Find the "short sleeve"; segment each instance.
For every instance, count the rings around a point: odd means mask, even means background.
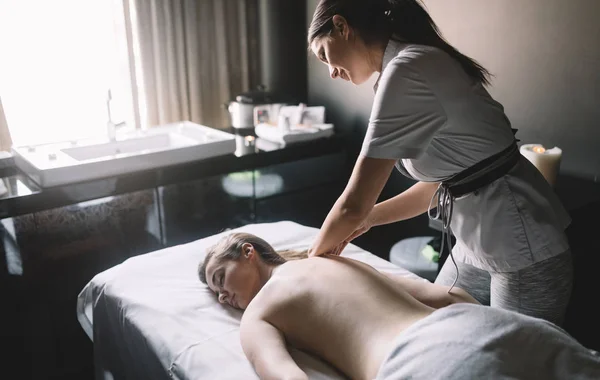
[[[415,60],[396,56],[386,67],[380,77],[365,138],[362,145],[361,155],[374,158],[399,159],[407,159],[418,158],[425,150],[438,130],[445,124],[447,119],[443,108],[426,79],[419,71]]]

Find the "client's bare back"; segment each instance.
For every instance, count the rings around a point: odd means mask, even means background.
[[[251,303],[245,313],[242,323],[255,319],[262,319],[275,327],[284,335],[287,342],[298,348],[315,354],[331,363],[353,379],[373,378],[385,356],[392,346],[394,338],[406,327],[430,314],[434,309],[418,301],[394,281],[365,264],[343,257],[327,256],[289,262],[276,269],[271,278]]]

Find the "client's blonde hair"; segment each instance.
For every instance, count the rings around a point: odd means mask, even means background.
[[[222,238],[213,246],[208,249],[204,261],[199,265],[198,272],[199,277],[202,282],[206,284],[206,267],[211,258],[215,257],[216,260],[237,260],[240,256],[242,252],[242,245],[246,243],[252,244],[260,259],[267,264],[278,265],[293,260],[303,259],[308,257],[308,250],[287,250],[277,251],[268,243],[257,236],[247,233],[232,233]]]

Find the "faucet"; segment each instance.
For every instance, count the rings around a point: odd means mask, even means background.
[[[118,128],[123,126],[127,123],[125,121],[116,124],[112,121],[111,110],[110,104],[112,99],[112,94],[110,88],[108,91],[106,104],[107,108],[108,121],[107,122],[107,135],[108,139],[112,142],[116,141],[116,132]]]

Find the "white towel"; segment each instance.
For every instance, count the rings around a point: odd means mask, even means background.
[[[489,306],[460,303],[439,309],[402,331],[380,368],[377,379],[448,379],[570,379],[585,380],[600,379],[600,358],[557,326],[544,320]]]
[[[255,132],[257,136],[263,139],[284,145],[303,141],[307,141],[334,135],[334,129],[333,124],[314,124],[310,126],[292,126],[289,131],[284,131],[278,127],[267,124],[258,124],[255,128]]]

